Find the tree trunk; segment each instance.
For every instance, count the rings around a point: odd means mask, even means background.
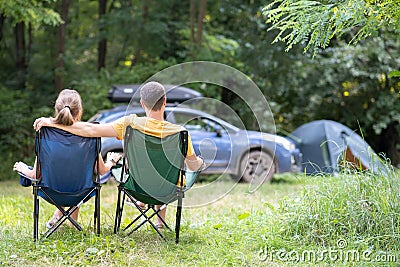
[[[195,43],[195,24],[196,6],[196,0],[191,0],[190,3],[190,38],[192,54],[193,54],[193,47]]]
[[[206,8],[206,0],[200,0],[200,3],[198,17],[197,34],[197,43],[198,47],[201,47],[202,45],[202,39],[203,25],[203,21],[205,16]]]
[[[58,33],[57,54],[55,76],[55,85],[57,92],[59,92],[64,89],[64,74],[65,64],[64,60],[65,46],[65,40],[66,30],[70,0],[62,0],[61,7],[61,18],[64,22],[59,26]]]
[[[131,61],[130,69],[132,69],[136,64],[139,59],[141,51],[141,47],[139,45],[136,49],[133,59]]]
[[[221,88],[221,94],[220,92],[221,98],[221,102],[222,102],[228,106],[232,107],[233,103],[234,103],[239,100],[236,98],[238,98],[237,94],[233,92],[229,89],[227,88],[233,88],[237,87],[237,83],[233,80],[235,79],[226,78],[225,81],[225,82],[227,86],[226,88],[224,87]],[[225,109],[223,105],[218,105],[219,109],[221,106],[222,110],[218,110],[219,114],[223,114],[225,113],[224,110]]]
[[[27,49],[28,61],[31,56],[32,51],[33,37],[33,28],[31,23],[29,23],[28,30],[28,44]]]
[[[115,7],[115,2],[117,1],[113,0],[112,0],[110,5],[109,8],[108,13],[112,13],[111,12]]]
[[[142,19],[142,23],[139,30],[140,35],[138,36],[142,36],[144,33],[145,26],[147,23],[149,15],[149,10],[151,2],[151,0],[146,0],[143,7]],[[139,40],[138,46],[136,49],[135,54],[131,62],[130,68],[134,67],[139,59],[141,51],[141,43]]]
[[[98,44],[98,63],[97,70],[100,71],[101,69],[106,67],[106,63],[107,45],[107,39],[103,36],[104,34],[104,24],[103,20],[106,13],[107,0],[99,0],[99,33],[101,37],[101,38]]]
[[[3,13],[1,13],[0,16],[0,41],[2,40],[3,34],[3,27],[5,19],[5,17]]]
[[[17,80],[18,87],[23,87],[25,83],[27,67],[26,60],[26,52],[25,31],[25,26],[24,22],[21,22],[16,24],[14,28],[15,44],[15,52],[16,50],[15,59],[15,64],[17,72]]]

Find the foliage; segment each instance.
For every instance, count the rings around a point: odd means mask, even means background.
[[[113,84],[139,84],[143,82],[156,72],[175,64],[175,59],[171,59],[167,60],[160,60],[155,63],[139,63],[133,68],[126,66],[118,68],[112,74],[104,69],[95,77],[91,77],[89,74],[87,77],[82,77],[81,80],[72,80],[70,83],[72,88],[76,89],[80,93],[83,100],[84,110],[83,120],[87,120],[94,115],[100,110],[111,108],[114,105],[107,99],[108,92]]]
[[[398,1],[387,0],[379,1],[314,1],[307,1],[277,0],[264,7],[263,13],[266,17],[266,22],[272,26],[268,29],[278,33],[273,42],[283,41],[286,45],[286,52],[302,44],[305,52],[312,48],[315,62],[306,61],[296,66],[302,70],[297,77],[304,80],[297,85],[301,90],[288,90],[303,100],[305,108],[312,112],[304,112],[304,119],[329,118],[340,121],[354,129],[358,128],[356,124],[361,125],[366,131],[367,139],[377,151],[383,150],[392,160],[395,165],[400,161],[398,146],[399,118],[398,101],[400,96],[399,91],[399,84],[395,78],[400,76],[398,70],[398,57],[392,55],[398,53],[398,48],[393,48],[399,44],[398,33],[400,29],[400,11]],[[291,112],[291,117],[301,118],[301,114],[297,112]],[[287,106],[291,108],[294,103],[290,98]],[[340,38],[353,45],[348,47]],[[330,48],[331,40],[335,40],[335,45]],[[286,110],[285,103],[279,110]],[[374,135],[382,136],[379,138],[370,138]],[[298,107],[304,107],[296,102]],[[334,107],[341,106],[340,110]]]
[[[398,81],[388,78],[388,73],[399,66],[399,49],[392,49],[398,45],[399,40],[394,34],[386,33],[380,37],[369,39],[350,47],[340,43],[336,46],[322,51],[311,59],[296,62],[293,67],[301,71],[301,75],[292,78],[293,86],[287,87],[282,95],[277,95],[276,101],[282,104],[279,111],[286,115],[287,123],[291,122],[300,125],[314,119],[329,119],[340,122],[357,131],[362,130],[364,138],[378,152],[382,151],[384,145],[390,142],[399,143],[400,121],[400,107],[398,103],[400,99],[400,89]],[[399,160],[394,146],[394,151],[384,150],[396,165]],[[380,135],[382,138],[373,138]]]
[[[381,28],[379,36],[353,47],[335,39],[336,47],[320,53],[311,60],[311,55],[303,53],[302,45],[295,45],[286,53],[284,43],[272,44],[275,31],[267,31],[262,9],[265,4],[262,0],[249,1],[229,0],[207,1],[207,9],[203,22],[203,41],[201,46],[192,43],[190,36],[190,1],[165,0],[157,1],[107,1],[106,15],[98,17],[98,1],[70,1],[66,25],[64,54],[58,52],[58,27],[55,19],[60,11],[60,1],[5,1],[0,0],[0,84],[2,88],[1,103],[13,103],[0,108],[9,110],[2,116],[4,125],[0,133],[0,146],[10,154],[0,154],[0,160],[9,166],[0,169],[0,179],[8,179],[10,175],[9,168],[14,160],[33,159],[32,145],[34,132],[31,126],[35,117],[53,114],[53,104],[59,92],[55,88],[55,74],[63,74],[64,87],[78,89],[84,101],[84,120],[88,119],[101,109],[109,108],[112,104],[106,99],[108,90],[112,84],[141,83],[158,71],[175,64],[195,60],[206,60],[226,64],[244,73],[256,83],[268,100],[274,115],[278,133],[285,134],[304,123],[316,119],[334,119],[356,130],[361,125],[368,141],[378,153],[396,150],[399,142],[398,115],[398,86],[396,74],[399,47],[398,34],[389,27]],[[232,92],[209,84],[191,84],[192,89],[202,90],[206,96],[220,100],[234,109],[248,129],[257,129],[252,110]],[[105,67],[99,71],[97,66],[98,54],[98,41],[107,39]],[[24,22],[25,44],[16,45],[15,27],[17,22]],[[395,165],[400,161],[397,152],[390,155]],[[61,56],[64,62],[63,68],[57,68],[56,64]],[[17,54],[25,63],[17,66]],[[347,33],[342,36],[347,40],[352,35]],[[19,113],[24,119],[17,123],[13,122],[19,119]],[[265,109],[261,106],[255,105],[250,108]],[[21,55],[17,48],[26,50]],[[389,147],[387,140],[394,140]],[[347,90],[350,96],[343,96]],[[382,10],[390,7],[382,6]]]
[[[314,185],[306,186],[299,195],[292,198],[283,198],[279,208],[273,211],[280,223],[276,223],[276,231],[280,231],[280,236],[271,236],[271,242],[284,242],[289,248],[298,244],[304,246],[311,246],[336,247],[338,240],[344,240],[348,243],[346,249],[367,250],[394,252],[399,250],[400,246],[399,239],[400,215],[400,196],[399,177],[398,173],[389,167],[387,171],[379,175],[367,172],[352,172],[347,168],[336,177],[326,176],[318,176],[310,178],[314,181]]]
[[[370,36],[377,36],[380,30],[387,27],[398,31],[400,28],[400,11],[398,7],[399,4],[397,0],[390,0],[368,1],[363,0],[317,1],[276,0],[266,6],[263,10],[266,17],[266,22],[272,24],[269,30],[278,30],[278,34],[273,42],[282,41],[287,44],[287,51],[297,44],[306,44],[304,50],[306,51],[313,47],[314,53],[320,48],[326,48],[334,36],[340,37],[347,33],[351,32],[355,36],[351,36],[350,43],[355,43]]]
[[[187,57],[191,49],[193,49],[193,55],[190,57],[194,60],[206,60],[219,62],[223,62],[227,60],[226,57],[234,57],[239,47],[239,46],[236,40],[227,38],[226,36],[220,34],[216,35],[209,34],[208,32],[203,32],[203,42],[205,43],[204,47],[197,48],[199,47],[191,48],[192,44],[191,45],[189,37],[190,33],[189,30],[185,29],[180,31],[181,37],[181,45],[187,50],[180,51],[186,53],[180,55]]]
[[[34,164],[34,158],[33,154],[34,148],[34,139],[35,135],[32,127],[33,119],[41,115],[51,115],[50,109],[46,107],[36,110],[31,109],[28,105],[29,94],[21,91],[12,91],[0,86],[0,94],[2,97],[2,105],[0,105],[0,121],[2,122],[0,125],[0,142],[2,154],[1,156],[2,162],[0,166],[0,181],[10,179],[14,175],[12,168],[15,158],[22,160],[27,160],[26,162],[30,164]]]
[[[55,26],[63,22],[62,21],[59,14],[51,8],[47,7],[49,3],[56,2],[56,0],[43,0],[45,1],[37,0],[16,0],[12,1],[6,0],[0,0],[0,13],[12,20],[13,24],[22,22],[29,23],[35,26],[46,25],[50,25]]]

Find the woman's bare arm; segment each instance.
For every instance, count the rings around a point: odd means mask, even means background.
[[[117,133],[111,125],[112,124],[99,124],[84,122],[75,122],[73,125],[67,126],[53,123],[51,118],[46,118],[43,117],[36,119],[33,125],[37,132],[41,127],[45,126],[58,128],[72,133],[76,135],[88,137],[117,137]]]

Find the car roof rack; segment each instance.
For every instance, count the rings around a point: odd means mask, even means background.
[[[127,84],[125,85],[112,85],[108,92],[108,99],[114,103],[129,103],[133,97],[138,102],[140,98],[139,90],[143,84]],[[182,103],[186,101],[191,100],[191,101],[202,98],[202,94],[192,89],[186,87],[173,85],[164,85],[166,90],[167,104],[177,104]]]

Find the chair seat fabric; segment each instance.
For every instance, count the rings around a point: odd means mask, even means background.
[[[76,192],[88,188],[93,188],[95,185],[93,179],[94,171],[94,165],[98,155],[96,155],[96,139],[78,136],[56,128],[45,128],[41,131],[40,138],[40,152],[39,159],[41,175],[41,180],[40,184],[45,187],[48,187],[60,192]]]
[[[85,202],[95,195],[94,221],[94,228],[99,235],[100,233],[100,178],[98,172],[94,170],[98,167],[98,159],[101,147],[100,138],[90,138],[78,136],[56,128],[46,127],[42,127],[36,134],[35,147],[35,151],[37,158],[37,170],[36,174],[37,180],[32,182],[34,194],[34,240],[38,240],[39,230],[38,222],[39,220],[39,211],[40,207],[39,202],[40,197],[56,207],[63,215],[60,219],[47,230],[43,235],[48,237],[63,223],[68,219],[79,231],[83,228],[72,218],[71,214]]]
[[[181,147],[180,135],[179,133],[162,138],[154,137],[132,129],[131,131],[130,144],[126,148],[126,152],[130,177],[123,187],[132,192],[136,192],[154,198],[157,202],[167,203],[176,199],[176,188],[181,170],[183,158],[180,147]]]
[[[140,211],[140,214],[129,223],[123,230],[126,230],[142,219],[133,229],[131,233],[137,230],[146,223],[149,223],[162,238],[166,241],[166,238],[152,222],[151,218],[155,217],[159,220],[163,220],[163,224],[167,229],[171,230],[159,213],[155,205],[169,204],[177,200],[175,226],[176,244],[179,240],[180,223],[182,208],[182,200],[184,196],[184,191],[188,190],[194,183],[199,172],[187,172],[184,168],[184,160],[186,157],[188,141],[188,131],[183,131],[160,138],[145,134],[128,126],[126,130],[124,141],[124,150],[125,156],[122,163],[122,169],[112,171],[113,174],[120,177],[115,179],[120,182],[118,189],[118,196],[114,232],[117,233],[120,227],[124,208],[124,200],[125,196],[129,197]],[[147,208],[143,211],[136,203],[135,200],[148,204]],[[183,185],[178,185],[178,181],[184,181]]]
[[[86,202],[88,200],[92,197],[96,195],[96,192],[92,189],[94,188],[87,188],[79,191],[73,192],[67,193],[69,192],[60,192],[47,187],[42,187],[40,192],[39,190],[38,195],[44,199],[48,202],[51,203],[54,201],[61,206],[67,207],[76,206],[82,201]],[[89,193],[92,191],[93,191],[90,195]],[[42,193],[45,192],[46,194]],[[51,199],[48,198],[50,197]]]

